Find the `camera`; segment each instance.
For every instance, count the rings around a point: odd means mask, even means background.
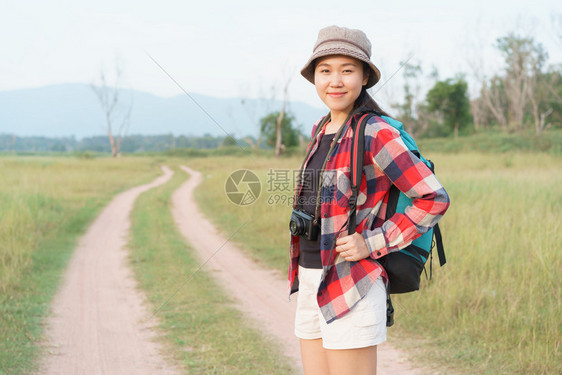
[[[316,241],[318,237],[319,229],[319,225],[314,223],[315,219],[314,216],[302,210],[294,209],[291,215],[289,226],[290,231],[292,235],[304,237],[310,241]]]

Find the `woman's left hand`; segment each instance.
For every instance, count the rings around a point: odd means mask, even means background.
[[[367,258],[370,254],[369,250],[366,245],[365,240],[362,234],[356,232],[351,235],[347,235],[347,233],[343,236],[338,238],[336,241],[336,246],[335,250],[347,261],[358,261]]]

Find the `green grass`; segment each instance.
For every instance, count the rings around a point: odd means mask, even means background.
[[[434,263],[434,279],[423,283],[421,292],[395,297],[396,325],[388,331],[393,344],[407,348],[422,361],[431,361],[442,368],[453,367],[456,372],[491,374],[550,374],[562,372],[560,349],[562,327],[561,282],[562,256],[561,252],[562,159],[551,154],[493,153],[482,155],[475,153],[437,154],[425,151],[436,162],[437,174],[451,195],[452,205],[441,224],[449,263],[440,270]],[[152,179],[157,175],[164,158],[108,158],[0,157],[0,323],[0,373],[15,374],[27,373],[33,369],[42,335],[42,321],[77,239],[100,210],[117,192]],[[243,223],[249,223],[233,238],[257,261],[276,270],[285,278],[288,259],[288,220],[291,210],[288,200],[292,194],[292,170],[299,167],[300,157],[276,159],[264,155],[244,157],[227,156],[183,159],[183,163],[204,172],[204,181],[195,196],[205,212],[227,236]],[[206,274],[200,273],[158,313],[166,339],[175,356],[193,373],[261,373],[290,371],[285,362],[281,362],[276,348],[247,327],[240,314],[229,308],[229,299],[217,292]],[[136,249],[132,259],[139,276],[156,307],[197,264],[177,232],[141,230],[142,235],[160,234],[155,238],[142,238],[138,241],[154,244],[150,249]],[[261,196],[253,205],[240,207],[229,202],[223,189],[227,176],[239,167],[256,171],[263,184]],[[135,220],[150,217],[149,225],[163,225],[172,218],[168,216],[169,192],[182,181],[177,175],[171,183],[140,198],[154,212],[139,214],[143,207],[136,205]],[[268,183],[268,169],[279,171],[288,178],[288,185]],[[199,301],[198,288],[207,292],[209,300]],[[197,285],[196,290],[188,291],[190,285]]]
[[[0,188],[0,374],[19,374],[28,373],[34,369],[40,350],[40,343],[42,339],[42,322],[48,311],[51,300],[77,240],[84,232],[87,226],[105,204],[118,192],[130,187],[150,180],[161,173],[154,159],[136,158],[81,160],[74,158],[40,157],[0,157]]]
[[[300,159],[295,157],[277,159],[273,157],[252,157],[230,158],[222,157],[199,159],[195,159],[187,163],[190,167],[202,170],[204,178],[202,184],[195,192],[195,197],[204,213],[216,223],[219,228],[226,234],[236,233],[231,240],[238,244],[256,261],[267,267],[282,271],[282,277],[286,276],[285,271],[288,263],[288,242],[289,238],[288,221],[292,208],[290,202],[292,198],[293,171],[299,167]],[[225,183],[229,174],[239,169],[249,169],[257,174],[262,184],[261,195],[254,204],[246,206],[238,206],[229,201],[225,192]],[[268,176],[270,171],[277,173],[278,177]],[[290,181],[277,183],[287,176]],[[242,223],[247,223],[242,229],[238,230]]]
[[[170,195],[188,176],[182,171],[176,173],[170,182],[163,186],[143,194],[136,203],[132,218],[132,233],[130,258],[137,278],[148,296],[165,338],[164,343],[174,357],[182,363],[187,373],[222,374],[285,374],[293,372],[287,361],[280,353],[279,347],[266,339],[232,306],[232,300],[223,293],[205,268],[194,274],[201,262],[176,228],[170,210]]]
[[[441,224],[449,263],[440,270],[435,261],[433,281],[424,283],[420,292],[395,297],[396,325],[388,331],[393,343],[410,349],[420,360],[433,362],[443,367],[453,367],[457,372],[491,374],[552,374],[562,372],[560,345],[562,341],[562,290],[560,274],[562,267],[562,223],[560,214],[562,207],[562,158],[546,154],[507,153],[485,155],[474,153],[440,154],[425,152],[435,162],[438,177],[450,194],[452,205]],[[267,175],[268,169],[287,170],[298,168],[301,159],[296,157],[281,159],[248,157],[244,158],[218,157],[192,160],[187,164],[204,172],[204,181],[196,193],[196,198],[205,212],[226,234],[231,233],[243,222],[250,222],[234,238],[254,259],[278,270],[284,277],[287,268],[289,235],[287,225],[291,210],[286,201],[292,194],[292,183],[283,191],[268,191]],[[251,206],[236,206],[226,198],[224,184],[228,175],[238,168],[247,168],[257,173],[262,182],[262,196]],[[421,352],[412,349],[422,344],[425,349]]]
[[[424,138],[417,140],[418,146],[423,153],[432,153],[436,152],[451,153],[459,153],[474,152],[490,154],[496,153],[513,153],[517,152],[530,153],[535,153],[539,152],[548,153],[552,155],[562,155],[562,129],[549,129],[538,136],[532,131],[519,132],[508,134],[498,131],[484,131],[472,135],[460,137],[456,139],[451,137],[447,138]]]
[[[448,350],[434,350],[432,354],[439,362],[450,363],[452,359],[469,373],[475,369],[484,374],[546,374],[561,373],[562,365],[559,348],[562,338],[561,268],[562,223],[560,214],[562,206],[562,160],[544,155],[508,155],[501,156],[460,155],[440,158],[438,172],[451,197],[452,205],[442,224],[449,264],[435,273],[435,279],[419,292],[394,298],[400,308],[397,317],[399,331],[413,331],[413,327],[429,327],[421,331]]]

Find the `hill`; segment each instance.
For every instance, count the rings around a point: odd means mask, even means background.
[[[123,101],[132,102],[131,123],[129,134],[151,135],[164,134],[201,136],[207,134],[214,136],[224,136],[225,132],[239,138],[248,135],[257,136],[259,132],[258,121],[267,113],[281,108],[281,102],[242,98],[220,98],[190,93],[197,103],[205,109],[215,121],[210,118],[185,94],[165,98],[137,90],[122,90]],[[104,115],[93,91],[88,84],[71,83],[19,90],[0,91],[0,133],[19,136],[74,137],[80,138],[105,134]],[[323,109],[313,107],[301,102],[291,102],[288,107],[304,130],[309,128],[324,113]]]

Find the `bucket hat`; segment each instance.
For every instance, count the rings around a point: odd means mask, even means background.
[[[343,55],[355,58],[368,64],[370,71],[368,82],[365,86],[367,89],[373,86],[380,80],[380,72],[370,59],[371,55],[371,44],[364,32],[360,30],[340,27],[334,25],[323,28],[319,32],[318,37],[313,49],[312,55],[301,71],[301,75],[309,81],[314,84],[314,78],[315,60],[321,57],[332,55]]]

